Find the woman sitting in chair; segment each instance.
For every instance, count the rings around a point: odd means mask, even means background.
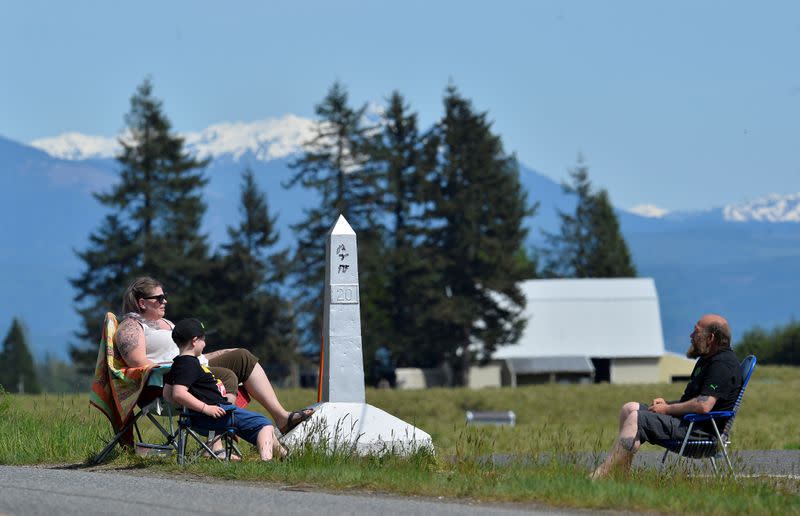
[[[173,323],[164,318],[167,301],[162,285],[155,279],[147,277],[139,277],[128,287],[123,298],[123,316],[114,337],[115,344],[122,358],[129,367],[139,367],[152,364],[170,363],[180,353],[172,338]],[[199,356],[201,363],[208,365],[214,376],[222,380],[231,403],[235,400],[239,382],[241,381],[251,397],[260,403],[269,413],[282,433],[286,433],[311,416],[314,410],[309,408],[289,413],[280,403],[266,374],[255,356],[247,350],[238,348],[220,350]]]

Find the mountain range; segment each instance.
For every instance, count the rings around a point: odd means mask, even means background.
[[[796,297],[800,275],[800,193],[786,193],[728,206],[718,206],[695,212],[669,212],[647,205],[628,211],[616,210],[640,276],[653,277],[659,294],[665,342],[668,350],[683,352],[687,346],[688,335],[701,312],[722,312],[732,321],[735,337],[753,326],[770,327],[788,322],[798,316]],[[0,297],[0,330],[4,335],[14,316],[20,317],[28,328],[33,353],[40,359],[49,354],[63,359],[80,321],[73,308],[74,292],[68,281],[82,269],[74,251],[87,248],[88,234],[97,230],[106,212],[91,193],[107,190],[117,179],[116,140],[71,133],[26,144],[0,137],[0,217],[6,221],[0,231],[0,266],[4,272],[3,293]],[[291,116],[249,123],[216,124],[199,133],[183,134],[189,151],[212,160],[205,172],[210,180],[205,192],[208,205],[204,228],[214,246],[224,241],[226,225],[237,222],[241,172],[249,166],[268,197],[271,212],[277,213],[282,245],[292,245],[290,225],[302,219],[302,210],[316,202],[316,195],[297,187],[286,191],[280,184],[290,176],[289,163],[313,130],[314,122]],[[575,203],[555,181],[527,166],[521,164],[521,180],[531,200],[541,203],[537,215],[529,220],[529,246],[541,245],[543,231],[558,231],[557,210],[570,210]]]

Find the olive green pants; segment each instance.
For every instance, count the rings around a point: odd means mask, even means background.
[[[214,377],[222,381],[228,394],[236,395],[239,383],[246,383],[259,359],[249,351],[241,348],[237,348],[210,359],[209,360],[209,367]]]

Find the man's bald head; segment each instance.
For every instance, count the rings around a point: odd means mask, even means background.
[[[723,316],[716,314],[707,314],[702,317],[698,323],[702,327],[713,336],[716,346],[719,348],[725,348],[730,347],[732,336],[728,321]]]
[[[731,343],[732,337],[730,328],[727,320],[719,314],[704,314],[697,323],[691,337],[691,345],[687,353],[688,358],[696,358],[700,356],[709,356],[714,354],[721,349],[729,348]]]

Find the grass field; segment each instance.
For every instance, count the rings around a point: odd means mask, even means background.
[[[240,480],[317,485],[330,489],[374,490],[406,494],[539,503],[565,507],[612,508],[674,512],[800,514],[800,482],[796,479],[754,478],[739,480],[688,476],[682,471],[635,471],[630,477],[595,483],[588,482],[586,464],[566,459],[573,452],[605,452],[611,445],[616,431],[618,410],[624,401],[647,401],[658,396],[674,400],[682,394],[683,385],[546,385],[509,389],[431,389],[416,391],[367,390],[367,401],[428,432],[433,438],[437,455],[421,453],[409,458],[385,457],[362,458],[346,454],[327,455],[313,450],[297,450],[289,461],[263,465],[246,443],[243,463],[220,465],[208,460],[188,466],[190,473]],[[98,410],[88,407],[88,396],[38,395],[0,397],[0,464],[81,463],[96,453],[110,436],[110,426]],[[733,447],[740,450],[800,449],[800,417],[794,409],[800,392],[800,369],[759,366],[751,382],[734,428]],[[465,410],[513,410],[517,416],[516,427],[466,427],[464,420]],[[146,459],[119,452],[111,461],[117,466],[145,467],[180,475],[184,471],[168,459]],[[287,408],[296,408],[316,402],[316,391],[288,389],[278,392]],[[488,465],[483,459],[491,453],[516,455],[519,459],[503,466]],[[538,459],[543,452],[561,459]]]

